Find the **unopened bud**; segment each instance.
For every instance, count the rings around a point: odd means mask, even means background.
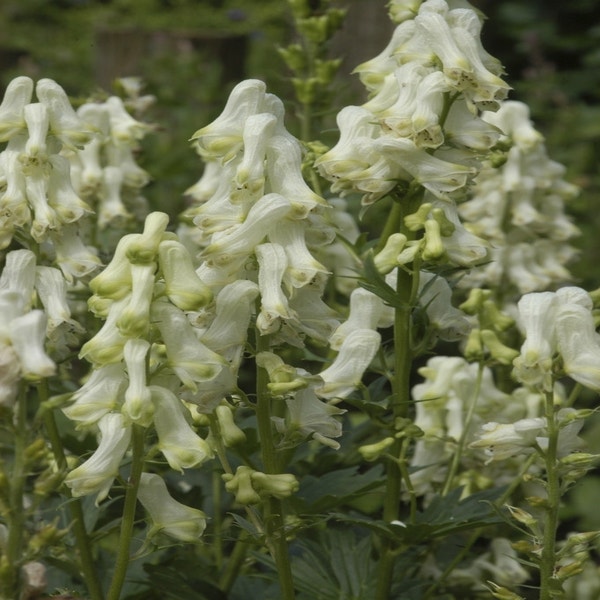
[[[226,447],[231,447],[246,441],[246,434],[234,423],[233,412],[229,406],[223,404],[216,407],[215,412],[218,421],[221,438]]]
[[[481,338],[485,346],[489,351],[492,357],[501,364],[508,365],[512,364],[513,360],[519,356],[520,352],[503,344],[499,339],[494,331],[486,329],[481,331]]]
[[[431,203],[423,203],[416,212],[408,215],[404,218],[404,223],[407,228],[408,229],[413,232],[416,232],[424,228],[424,225],[430,212],[432,207]]]
[[[358,450],[365,461],[372,462],[379,459],[381,455],[385,453],[389,447],[393,445],[395,441],[393,437],[387,437],[377,443],[360,446]]]

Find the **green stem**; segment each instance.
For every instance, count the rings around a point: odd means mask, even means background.
[[[228,593],[231,589],[240,572],[240,569],[245,559],[248,548],[247,532],[243,529],[228,559],[226,567],[219,579],[219,587],[223,592]]]
[[[394,376],[392,380],[392,399],[391,404],[393,420],[407,417],[410,398],[410,375],[412,364],[411,337],[411,298],[413,290],[413,275],[398,268],[397,289],[399,304],[395,311],[394,330]],[[402,473],[396,461],[387,461],[386,490],[383,509],[383,518],[386,523],[399,519]],[[382,553],[379,566],[378,578],[375,597],[376,600],[389,600],[393,576],[395,557],[394,546],[392,540],[384,539],[382,543]],[[402,440],[397,439],[391,449],[391,455],[400,457],[402,450]]]
[[[456,446],[441,495],[444,496],[450,492],[454,478],[458,470],[466,441],[470,428],[480,392],[484,368],[483,362],[479,362],[477,376],[465,417],[463,430]]]
[[[283,502],[275,498],[270,498],[265,501],[264,508],[264,520],[267,543],[275,562],[281,588],[281,600],[293,600],[295,597],[292,572],[284,526]],[[275,474],[280,472],[273,437],[271,399],[268,389],[268,374],[264,368],[257,367],[256,381],[257,389],[257,402],[256,409],[258,429],[264,472],[268,474]],[[261,336],[257,330],[256,343],[257,352],[269,350],[269,341],[268,336]]]
[[[556,597],[555,593],[559,584],[554,578],[556,558],[556,533],[558,526],[558,514],[561,494],[557,460],[559,427],[557,422],[552,391],[545,393],[545,415],[547,423],[548,441],[548,446],[544,454],[546,473],[547,506],[544,520],[543,543],[540,564],[540,600],[550,600]]]
[[[106,600],[119,600],[127,572],[130,560],[130,547],[134,526],[137,501],[137,494],[144,465],[144,447],[145,429],[140,425],[132,424],[132,460],[121,524],[121,532],[119,540],[119,546],[112,580]]]
[[[25,481],[27,476],[26,468],[25,451],[28,441],[26,384],[21,382],[14,414],[14,458],[10,475],[9,502],[9,512],[7,516],[8,536],[6,544],[3,570],[0,590],[3,598],[19,598],[19,572],[23,555],[25,519],[24,503],[23,501]]]
[[[71,497],[70,491],[67,487],[63,492],[71,499],[68,503],[76,546],[78,553],[80,570],[88,590],[91,600],[103,600],[103,591],[95,567],[90,540],[86,528],[81,499]],[[43,421],[58,469],[64,473],[67,469],[67,462],[61,438],[52,409],[43,407],[49,398],[47,382],[43,381],[38,387],[38,391]]]

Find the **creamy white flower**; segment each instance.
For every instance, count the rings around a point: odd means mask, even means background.
[[[488,457],[487,463],[494,461],[503,460],[521,454],[528,454],[534,451],[536,440],[546,428],[546,418],[529,418],[510,423],[502,424],[494,422],[485,423],[482,427],[482,431],[477,440],[471,443],[470,447],[476,449],[483,449]]]
[[[197,310],[201,307],[207,305],[212,299],[212,292],[201,280],[196,274],[191,257],[185,246],[176,240],[165,240],[160,243],[158,249],[159,264],[165,283],[165,292],[173,304],[184,311]]]
[[[107,413],[119,410],[123,399],[123,395],[128,383],[122,363],[112,363],[92,369],[90,375],[81,387],[72,396],[73,403],[61,410],[71,420],[77,422],[77,427],[88,427],[94,424]]]
[[[197,131],[191,138],[195,145],[197,150],[202,157],[209,160],[220,159],[224,163],[234,158],[243,147],[243,126],[248,116],[259,113],[261,105],[264,100],[266,87],[263,81],[257,80],[246,80],[236,85],[230,94],[223,111],[212,123]]]
[[[47,108],[50,122],[50,133],[58,137],[65,146],[74,149],[86,144],[91,138],[94,131],[77,116],[63,88],[51,79],[40,79],[36,85],[36,94],[40,102]]]
[[[314,258],[307,246],[305,234],[307,226],[303,221],[285,219],[278,222],[269,233],[268,237],[271,242],[282,247],[287,257],[287,264],[285,282],[295,288],[301,287],[309,283],[319,273],[328,273],[327,269]]]
[[[302,176],[302,160],[300,144],[290,136],[278,135],[269,139],[266,151],[266,170],[268,177],[270,191],[278,193],[289,199],[292,206],[291,218],[297,219],[306,217],[308,213],[316,207],[325,205],[324,200],[307,185]]]
[[[0,290],[7,291],[13,291],[21,295],[23,302],[22,311],[29,310],[32,305],[36,272],[36,256],[31,250],[24,249],[10,251],[6,256],[4,266],[0,275]]]
[[[201,336],[201,341],[211,349],[222,354],[232,362],[237,362],[238,356],[247,338],[248,327],[254,308],[254,302],[259,292],[258,286],[253,282],[246,280],[239,280],[226,285],[218,294],[216,298],[216,304],[214,317],[209,327]]]
[[[123,310],[129,305],[130,295],[115,301],[110,305],[106,319],[103,325],[96,335],[83,345],[79,354],[79,358],[84,358],[98,366],[109,363],[117,362],[121,360],[123,355],[123,348],[127,339],[121,332],[117,326],[117,322],[120,317]]]
[[[192,468],[213,457],[213,453],[208,443],[195,433],[186,417],[189,413],[181,401],[167,388],[151,385],[149,389],[154,407],[154,424],[158,437],[158,447],[165,457],[171,468],[180,472],[187,468]]]
[[[166,348],[169,365],[177,375],[184,385],[194,391],[198,390],[198,384],[215,379],[227,366],[225,359],[200,342],[185,314],[179,309],[168,302],[160,301],[152,302],[151,315],[153,321],[159,329]]]
[[[525,333],[525,341],[521,347],[520,354],[513,362],[514,366],[513,374],[518,380],[527,385],[540,385],[545,389],[550,389],[552,378],[552,363],[556,350],[555,323],[558,303],[555,294],[551,292],[529,293],[518,301],[518,323]]]
[[[590,309],[576,302],[560,303],[555,313],[554,323],[556,339],[556,344],[561,356],[565,373],[579,383],[590,389],[600,391],[600,335],[596,332],[594,319]]]
[[[23,110],[23,114],[28,132],[28,137],[25,144],[23,160],[28,161],[23,164],[33,163],[42,163],[48,159],[47,153],[46,142],[50,123],[49,116],[46,106],[40,103],[32,103],[26,105]]]
[[[91,457],[78,467],[71,471],[65,479],[65,483],[71,488],[72,495],[76,497],[86,495],[97,494],[96,499],[97,506],[107,496],[114,479],[118,474],[119,468],[122,460],[129,447],[131,436],[131,428],[125,424],[124,417],[118,413],[108,413],[98,421],[99,435],[99,445]]]
[[[157,257],[159,244],[163,241],[164,237],[169,221],[169,216],[165,213],[156,211],[147,215],[144,224],[143,233],[134,238],[132,242],[128,244],[125,252],[127,257],[132,264],[141,264],[154,262]]]
[[[245,259],[253,250],[267,235],[272,228],[289,213],[291,206],[290,202],[280,194],[270,193],[259,199],[250,209],[244,222],[237,226],[223,232],[217,233],[213,236],[212,241],[204,251],[203,255],[207,261],[220,265],[224,265],[238,259]]]
[[[40,310],[33,310],[16,318],[11,321],[9,335],[13,349],[19,358],[22,377],[27,380],[36,380],[53,375],[56,371],[56,365],[45,353],[44,346],[46,327],[46,314]]]
[[[189,507],[178,502],[170,496],[165,481],[159,476],[154,474],[142,473],[138,491],[138,499],[148,513],[153,523],[148,533],[149,538],[160,533],[184,542],[196,543],[206,528],[206,516],[202,511]]]
[[[320,400],[311,386],[297,391],[291,398],[286,398],[287,414],[285,418],[272,418],[279,433],[283,435],[282,446],[294,446],[308,438],[315,440],[334,449],[339,449],[340,444],[331,438],[336,438],[342,436],[342,423],[337,417],[347,412]]]
[[[243,154],[241,160],[236,168],[235,182],[237,190],[245,192],[240,197],[256,198],[263,194],[265,181],[265,162],[267,147],[275,129],[277,120],[274,115],[265,113],[248,116],[243,126]]]
[[[380,345],[381,337],[376,331],[365,329],[357,329],[349,334],[344,341],[333,363],[318,375],[325,382],[314,389],[316,393],[320,398],[335,399],[344,398],[354,391],[359,385],[364,372],[371,362]]]
[[[147,370],[146,361],[150,345],[149,341],[142,339],[128,339],[124,346],[123,353],[123,359],[126,365],[129,383],[125,393],[122,414],[130,421],[146,427],[151,423],[154,412],[154,406],[151,400],[151,393],[146,381],[146,374]]]
[[[20,133],[25,127],[25,122],[23,112],[26,105],[30,103],[32,97],[34,84],[29,77],[21,76],[11,80],[6,89],[0,108],[0,141],[4,142],[8,140],[16,134]]]
[[[132,290],[126,306],[124,306],[117,320],[116,324],[122,334],[126,337],[135,337],[145,335],[150,327],[150,307],[153,297],[155,282],[156,263],[149,263],[147,264],[131,264],[131,272]]]
[[[70,224],[62,227],[59,232],[51,233],[50,237],[56,254],[56,262],[63,273],[67,282],[72,283],[74,279],[78,279],[86,276],[97,270],[100,266],[101,262],[91,247],[86,246],[79,236],[77,224]]]
[[[105,229],[111,225],[115,227],[122,226],[126,223],[131,220],[132,216],[123,203],[121,195],[121,190],[123,182],[123,172],[119,167],[111,166],[107,166],[102,170],[98,193],[98,225],[101,229]]]
[[[270,243],[256,245],[255,252],[259,266],[258,279],[261,301],[261,309],[258,315],[256,324],[262,335],[272,333],[280,327],[282,319],[294,318],[294,314],[290,311],[287,298],[282,289],[282,279],[288,265],[287,255],[282,245]]]

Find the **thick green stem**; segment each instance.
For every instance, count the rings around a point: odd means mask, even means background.
[[[540,600],[551,600],[557,597],[556,592],[560,588],[560,584],[554,577],[556,562],[556,533],[558,526],[558,517],[561,493],[558,469],[558,442],[559,428],[556,418],[556,413],[554,405],[553,392],[546,392],[545,397],[545,416],[547,421],[548,445],[544,455],[545,460],[547,503],[544,521],[543,542],[540,565]]]
[[[293,600],[295,595],[287,542],[285,535],[283,505],[281,500],[274,498],[270,498],[264,502],[264,522],[268,546],[276,565],[281,589],[281,600]],[[268,374],[264,368],[257,367],[256,381],[257,389],[257,402],[256,409],[258,429],[261,446],[261,452],[264,471],[268,474],[278,474],[280,469],[277,458],[273,435],[271,399],[268,389]],[[257,341],[256,346],[257,352],[269,350],[268,336],[261,336],[257,330]]]
[[[132,460],[121,524],[121,532],[119,540],[119,547],[116,559],[115,569],[107,597],[107,600],[119,600],[127,572],[130,560],[130,547],[134,526],[137,501],[137,495],[144,464],[144,447],[145,429],[140,425],[132,424]]]
[[[73,497],[68,503],[78,556],[80,569],[89,593],[91,600],[103,600],[102,588],[95,568],[90,540],[85,525],[85,520],[81,500]],[[67,462],[60,435],[52,409],[48,409],[43,406],[48,399],[48,389],[47,384],[44,380],[38,387],[39,398],[42,409],[43,421],[58,469],[63,472],[67,470]],[[71,497],[70,491],[67,487],[63,493]]]
[[[8,538],[6,542],[5,555],[2,561],[2,578],[0,582],[1,597],[6,598],[18,597],[19,583],[19,574],[23,553],[25,520],[24,503],[24,488],[27,475],[25,453],[28,441],[26,384],[22,381],[14,413],[14,459],[10,475],[9,502],[9,513],[7,517]]]

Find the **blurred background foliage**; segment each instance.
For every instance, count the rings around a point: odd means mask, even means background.
[[[158,99],[145,119],[158,123],[159,129],[145,140],[141,161],[154,178],[146,193],[152,207],[177,215],[184,207],[183,191],[199,177],[202,167],[187,141],[195,131],[218,115],[231,88],[242,78],[255,77],[266,81],[270,90],[287,99],[292,132],[296,128],[292,92],[283,63],[275,48],[294,39],[287,2],[276,0],[4,0],[0,5],[0,86],[4,87],[15,76],[23,73],[35,79],[49,77],[57,80],[76,101],[99,89],[110,90],[113,79],[122,76],[142,76],[147,92]],[[584,231],[579,243],[583,259],[572,269],[581,285],[590,289],[600,286],[597,258],[600,254],[600,216],[596,207],[600,204],[600,0],[569,2],[542,0],[515,1],[471,0],[489,18],[482,34],[485,48],[504,63],[513,91],[511,97],[529,103],[536,126],[545,134],[551,157],[567,166],[569,179],[582,187],[582,195],[569,209]],[[332,42],[332,55],[343,57],[337,101],[332,107],[330,124],[337,109],[344,104],[363,102],[363,91],[350,72],[354,66],[378,53],[385,45],[393,28],[386,16],[385,0],[340,0],[339,5],[348,8],[347,21]],[[313,12],[319,13],[320,0],[307,0]]]

